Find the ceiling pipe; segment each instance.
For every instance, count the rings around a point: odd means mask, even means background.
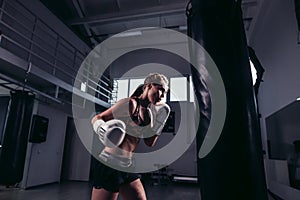
[[[119,22],[138,19],[156,17],[166,15],[184,14],[185,12],[186,3],[179,3],[181,4],[166,5],[162,5],[144,9],[133,10],[120,12],[116,13],[111,13],[100,15],[75,19],[69,21],[68,24],[74,26],[74,25],[91,24],[106,24]]]
[[[76,11],[80,18],[84,18],[85,16],[81,5],[80,0],[72,0],[72,2],[74,6]],[[86,24],[83,24],[83,27],[86,32],[88,35],[92,35],[93,34],[91,30],[90,31],[90,27]],[[100,42],[94,39],[96,38],[91,38],[90,41],[94,44],[92,45],[96,45]]]

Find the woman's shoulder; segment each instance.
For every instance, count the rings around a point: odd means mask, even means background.
[[[128,104],[133,102],[132,98],[130,97],[126,98],[121,99],[114,104],[116,106],[128,105]]]
[[[114,105],[115,109],[123,109],[127,111],[128,109],[131,110],[132,110],[138,106],[138,99],[133,97],[127,97],[129,98],[124,98],[120,100]]]
[[[129,103],[137,104],[138,102],[138,98],[136,97],[127,97],[129,98],[124,98],[116,102],[118,103],[115,104],[131,104]]]

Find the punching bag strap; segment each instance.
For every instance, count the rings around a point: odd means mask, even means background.
[[[187,18],[187,33],[190,38],[192,34],[191,25],[191,20],[193,16],[193,13],[192,4],[191,0],[190,0],[187,5],[186,8],[186,13],[185,11]]]

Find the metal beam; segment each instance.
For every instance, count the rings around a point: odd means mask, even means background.
[[[34,65],[32,65],[31,74],[32,74],[49,82],[52,84],[64,89],[81,97],[91,101],[100,105],[107,108],[110,107],[110,104],[101,100],[96,98],[90,94],[85,93],[76,88],[60,79],[52,75],[38,67]],[[27,62],[14,55],[14,54],[0,47],[0,53],[1,57],[0,58],[0,62],[4,61],[19,68],[19,69],[23,69],[25,72],[27,69]],[[38,92],[42,94],[43,92],[33,88],[29,88],[29,86],[25,86],[28,88],[33,91]],[[6,81],[14,82],[12,78],[11,79]],[[0,73],[1,77],[5,75]],[[44,97],[47,94],[43,94]],[[4,80],[8,78],[3,78]]]
[[[72,2],[76,10],[76,11],[80,18],[81,18],[85,17],[84,12],[82,8],[80,0],[72,0]],[[92,35],[92,33],[88,25],[87,24],[83,24],[83,26],[88,35]],[[96,45],[100,42],[98,41],[97,41],[93,38],[90,39],[90,41],[94,44],[92,45]]]
[[[35,92],[35,93],[45,97],[54,101],[58,103],[62,104],[62,101],[47,94],[32,87],[27,85],[24,85],[23,83],[13,79],[5,75],[0,73],[0,78],[4,80],[8,81],[13,84],[16,85],[17,85],[24,89],[25,90],[26,88],[28,92],[29,91]],[[1,86],[11,90],[15,90],[17,89],[7,86],[1,85]]]
[[[159,26],[162,28],[175,30],[181,32],[183,32],[187,30],[187,28],[185,24],[184,23],[181,27],[181,25],[169,26]],[[111,33],[106,33],[94,35],[89,36],[86,38],[107,38],[111,36],[113,36],[120,33],[121,32],[109,32]],[[146,28],[145,30],[153,30],[158,29],[155,27],[151,28],[147,27]],[[144,31],[143,29],[139,29],[142,31]],[[165,21],[164,24],[167,24]]]
[[[144,9],[132,10],[114,13],[111,13],[100,15],[88,17],[77,19],[70,20],[68,23],[73,26],[75,25],[90,24],[96,23],[99,24],[105,24],[138,19],[144,18],[148,18],[166,15],[170,15],[186,13],[185,12],[186,3],[179,3],[177,4],[165,5],[161,5],[148,8]]]
[[[121,4],[119,0],[116,0],[117,5],[119,10],[121,10]]]
[[[257,6],[258,4],[257,0],[251,0],[253,1],[247,0],[249,1],[242,1],[241,4],[243,6],[249,7],[253,6]]]

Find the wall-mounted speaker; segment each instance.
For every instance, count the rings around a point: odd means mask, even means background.
[[[37,115],[33,115],[33,119],[32,122],[30,135],[29,140],[29,142],[36,143],[41,143],[46,141],[49,119],[45,117]]]

